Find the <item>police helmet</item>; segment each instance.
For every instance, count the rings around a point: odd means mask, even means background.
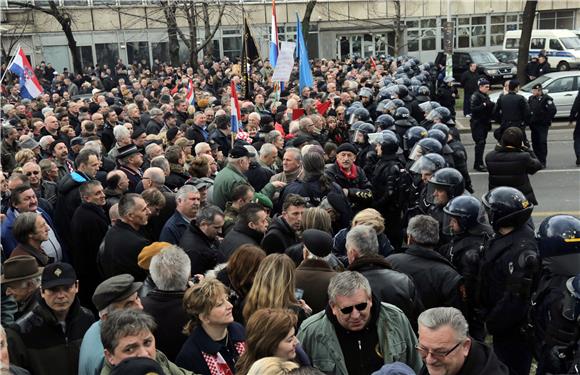
[[[466,231],[480,224],[484,224],[486,222],[485,215],[485,211],[480,201],[475,197],[466,195],[462,195],[451,199],[443,209],[445,214],[443,228],[449,228],[449,219],[452,217],[457,221],[462,232]]]
[[[440,106],[441,107],[434,108],[426,117],[426,119],[431,121],[440,120],[440,122],[446,123],[451,117],[451,112],[446,107]]]
[[[370,117],[370,113],[369,112],[366,108],[360,107],[354,110],[350,116],[349,120],[349,124],[352,124],[357,121],[368,121]]]
[[[427,117],[435,107],[433,107],[433,103],[437,103],[436,102],[430,101],[425,101],[427,102],[420,103],[419,106],[420,109],[425,115]]]
[[[365,134],[373,133],[376,130],[374,125],[370,123],[366,122],[362,122],[359,126],[357,130],[358,131]]]
[[[359,92],[358,94],[361,98],[362,97],[372,98],[373,94],[372,90],[370,88],[366,87],[362,87]]]
[[[398,108],[403,107],[405,107],[405,102],[400,99],[396,99],[392,100],[393,104]]]
[[[411,81],[411,86],[421,86],[421,81],[416,77],[412,77],[410,81]]]
[[[380,146],[383,154],[395,154],[399,147],[399,140],[395,133],[389,130],[383,130],[380,134],[376,141]]]
[[[418,141],[413,148],[409,155],[409,159],[414,160],[418,160],[420,156],[424,155],[428,153],[434,153],[441,154],[442,150],[442,146],[440,142],[434,139],[430,138],[423,138]]]
[[[450,132],[450,130],[448,126],[444,124],[440,123],[435,123],[437,124],[433,124],[431,128],[433,130],[439,130],[443,132],[446,136],[445,140],[446,139]]]
[[[410,111],[405,107],[400,107],[398,108],[397,108],[393,117],[396,120],[405,120],[409,118],[410,116]]]
[[[443,80],[444,83],[449,84],[453,83],[455,80],[456,79],[452,76],[446,76]]]
[[[427,192],[427,201],[431,203],[438,203],[433,200],[433,194],[436,189],[442,189],[446,191],[448,200],[444,204],[448,204],[448,201],[463,194],[465,190],[465,185],[463,177],[459,171],[454,168],[443,168],[435,172],[429,181]]]
[[[423,85],[418,88],[418,95],[426,96],[430,96],[430,91],[428,87]]]
[[[431,128],[428,132],[428,138],[432,138],[437,140],[442,144],[440,145],[445,146],[447,143],[447,136],[442,130],[436,129]]]
[[[407,130],[403,136],[403,149],[409,151],[410,151],[419,140],[428,137],[428,132],[424,127],[418,126],[413,126]]]
[[[378,116],[374,123],[378,128],[382,130],[387,129],[393,126],[395,121],[393,117],[387,114],[383,114],[379,116]]]
[[[566,215],[560,214],[547,217],[542,222],[539,227],[537,235],[540,256],[544,258],[572,254],[580,254],[580,219],[571,215]],[[580,262],[578,265],[580,273]]]
[[[381,100],[378,102],[376,110],[379,114],[380,113],[386,114],[388,111],[386,107],[391,100],[386,98]],[[379,97],[380,99],[380,95],[379,93]]]
[[[530,218],[534,205],[530,203],[522,192],[512,187],[503,186],[495,188],[487,193],[482,197],[482,201],[486,209],[490,223],[495,230],[502,227],[518,227],[524,224]]]
[[[433,173],[436,171],[447,167],[447,163],[441,155],[433,153],[429,153],[422,156],[416,161],[412,165],[409,170],[414,173],[421,174],[425,172]]]

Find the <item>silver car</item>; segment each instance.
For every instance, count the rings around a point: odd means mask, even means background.
[[[557,109],[556,118],[569,117],[571,109],[580,88],[580,71],[567,71],[565,72],[554,72],[543,75],[521,87],[518,93],[527,99],[531,95],[532,87],[538,83],[542,84],[543,92],[550,95],[553,99]],[[495,103],[502,91],[490,94],[490,99]]]

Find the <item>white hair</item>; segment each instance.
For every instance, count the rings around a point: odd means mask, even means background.
[[[189,257],[182,248],[175,245],[171,245],[163,249],[151,259],[149,270],[154,283],[161,291],[182,291],[186,289],[188,280],[191,272],[191,262]]]
[[[125,126],[121,125],[118,125],[113,128],[113,130],[114,136],[117,141],[125,138],[130,137],[130,131]]]

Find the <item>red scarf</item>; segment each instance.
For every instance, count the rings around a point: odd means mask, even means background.
[[[348,180],[352,180],[356,179],[358,175],[357,167],[353,162],[353,165],[351,167],[350,171],[348,171],[342,167],[338,162],[337,164],[340,170],[343,174]]]

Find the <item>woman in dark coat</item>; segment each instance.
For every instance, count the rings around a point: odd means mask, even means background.
[[[501,186],[507,186],[515,188],[521,191],[532,204],[537,205],[538,203],[534,194],[528,175],[533,174],[542,169],[542,165],[535,155],[534,152],[523,145],[523,141],[524,137],[521,129],[514,127],[510,127],[504,131],[499,144],[497,145],[495,149],[486,155],[485,160],[489,173],[489,190]]]

